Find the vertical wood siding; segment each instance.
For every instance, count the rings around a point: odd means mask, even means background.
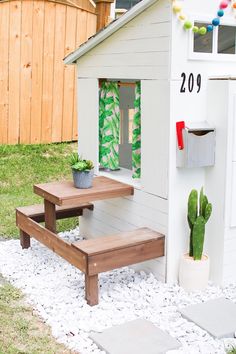
[[[16,1],[4,1],[0,3],[0,136],[0,144],[35,143],[46,143],[77,140],[76,85],[76,75],[74,66],[66,66],[62,63],[64,57],[96,32],[96,17],[94,13],[61,3],[37,0],[18,0]]]

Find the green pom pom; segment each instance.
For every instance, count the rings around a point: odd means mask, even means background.
[[[184,24],[184,28],[187,30],[191,29],[193,25],[192,24],[190,21],[186,21]]]
[[[205,35],[207,31],[208,30],[204,27],[201,27],[198,32],[200,35]]]
[[[199,31],[199,27],[195,26],[192,28],[192,30],[194,33],[198,33]]]

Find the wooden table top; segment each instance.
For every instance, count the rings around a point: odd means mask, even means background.
[[[98,200],[102,200],[124,196],[133,195],[134,191],[133,186],[128,185],[103,176],[93,178],[93,187],[86,189],[81,189],[75,188],[72,181],[58,181],[42,184],[38,184],[34,185],[34,192],[40,196],[56,205],[72,205],[80,203],[90,202]]]

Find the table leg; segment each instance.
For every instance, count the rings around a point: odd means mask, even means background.
[[[87,302],[90,306],[97,305],[98,303],[98,275],[88,276],[86,273],[85,275],[85,297],[87,301]]]
[[[49,230],[55,233],[56,233],[56,215],[55,204],[54,204],[47,200],[44,200],[45,218],[45,227]]]
[[[30,236],[22,230],[20,230],[20,242],[22,249],[26,249],[30,247]]]

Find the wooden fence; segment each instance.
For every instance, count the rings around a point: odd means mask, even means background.
[[[76,89],[75,66],[65,66],[62,61],[65,56],[96,32],[96,18],[94,6],[87,0],[76,0],[75,4],[70,1],[24,0],[0,1],[0,140],[0,144],[36,143],[70,141],[77,139]]]

